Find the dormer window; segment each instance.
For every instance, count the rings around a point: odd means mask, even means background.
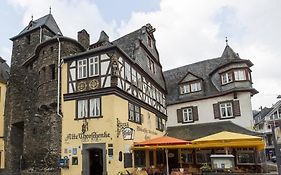
[[[200,80],[198,83],[198,81],[196,82],[191,82],[184,84],[180,85],[180,92],[181,94],[185,94],[195,92],[201,91],[202,89]]]
[[[246,74],[245,70],[238,70],[234,71],[234,76],[236,81],[239,81],[246,80]]]
[[[222,85],[230,83],[236,81],[245,81],[249,80],[249,81],[251,80],[250,75],[250,73],[248,69],[235,69],[231,70],[221,74],[221,81]]]
[[[231,72],[227,72],[221,75],[222,84],[226,84],[232,82],[233,81],[233,77]]]

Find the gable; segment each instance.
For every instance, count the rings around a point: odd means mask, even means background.
[[[184,83],[192,81],[201,79],[201,78],[196,76],[189,72],[187,74],[179,83]]]

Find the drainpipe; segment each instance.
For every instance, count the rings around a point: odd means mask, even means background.
[[[40,25],[40,44],[42,41],[42,27]]]
[[[57,38],[59,46],[58,44],[58,61],[57,66],[58,64],[57,77],[57,115],[62,118],[63,117],[60,113],[60,85],[61,81],[60,80],[61,76],[60,78],[61,68],[61,43],[59,39],[60,38]]]

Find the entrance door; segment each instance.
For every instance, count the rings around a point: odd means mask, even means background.
[[[169,156],[168,160],[169,168],[170,173],[172,170],[172,169],[179,168],[178,159],[178,150],[176,149],[169,149],[168,158]]]
[[[90,175],[103,175],[103,150],[99,148],[95,148],[93,149],[89,149],[88,153],[89,155],[89,166],[90,164],[89,169]]]
[[[94,144],[83,144],[82,159],[82,168],[83,166],[82,173],[84,175],[107,175],[106,160],[106,147],[105,143],[96,143]]]

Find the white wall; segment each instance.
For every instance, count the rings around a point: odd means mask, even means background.
[[[251,102],[251,97],[250,92],[239,92],[241,93],[237,93],[237,99],[235,99],[235,100],[239,100],[240,106],[241,116],[230,119],[224,119],[222,120],[218,119],[214,119],[213,104],[216,103],[229,100],[234,100],[233,94],[225,95],[226,96],[217,97],[201,100],[190,102],[172,105],[169,105],[167,108],[168,121],[167,124],[168,126],[189,125],[203,123],[215,122],[220,121],[231,121],[236,124],[251,130],[253,129],[253,118]],[[199,120],[192,123],[183,124],[177,122],[177,109],[179,109],[184,107],[188,107],[189,106],[197,106],[198,108],[198,116]]]

